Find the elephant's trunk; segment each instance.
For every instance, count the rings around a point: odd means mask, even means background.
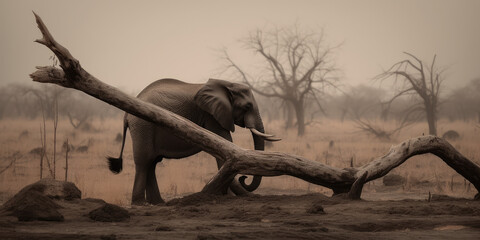
[[[262,120],[259,113],[257,109],[255,109],[254,113],[246,117],[245,122],[245,126],[250,129],[254,129],[261,133],[265,133],[264,128]],[[242,176],[238,179],[240,183],[244,189],[250,192],[255,191],[259,186],[263,177],[255,175],[252,181],[248,186],[245,182],[246,176]],[[252,135],[254,143],[254,149],[257,150],[263,151],[265,147],[265,142],[264,144],[265,136],[258,135],[252,132]]]

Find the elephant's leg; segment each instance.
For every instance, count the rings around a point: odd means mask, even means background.
[[[137,118],[133,116],[127,118],[132,139],[134,160],[135,164],[135,179],[132,194],[132,205],[143,205],[146,201],[145,196],[149,171],[155,161],[154,140],[154,131],[155,125],[149,122]]]
[[[135,170],[136,168],[134,184],[132,194],[132,205],[141,205],[145,204],[145,193],[147,181],[148,171],[148,167],[144,165],[136,165]]]
[[[155,205],[160,203],[164,203],[164,201],[161,197],[158,186],[155,172],[156,164],[162,160],[158,160],[158,158],[152,165],[152,166],[148,168],[147,176],[146,189],[146,199],[148,203],[153,204]]]

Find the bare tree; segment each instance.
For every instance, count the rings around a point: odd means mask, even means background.
[[[290,106],[294,108],[297,124],[299,137],[305,133],[305,108],[307,99],[312,99],[315,103],[320,104],[320,97],[324,92],[325,86],[335,86],[336,79],[332,73],[336,70],[331,59],[333,51],[335,47],[324,46],[324,37],[323,30],[318,33],[313,31],[301,31],[297,25],[290,28],[276,28],[270,31],[258,30],[250,35],[245,41],[247,49],[251,50],[259,54],[264,62],[264,69],[254,77],[243,70],[230,56],[226,50],[223,51],[225,59],[227,63],[226,69],[231,70],[239,76],[254,92],[267,97],[279,98],[285,102],[286,107]]]
[[[432,62],[429,66],[414,55],[407,52],[404,52],[409,58],[398,62],[394,64],[387,70],[375,78],[381,80],[394,78],[394,84],[398,87],[395,94],[387,103],[388,106],[396,99],[400,97],[413,94],[415,96],[420,97],[421,100],[411,106],[405,114],[406,118],[414,116],[418,113],[425,113],[429,129],[429,134],[433,135],[437,135],[436,125],[439,102],[439,96],[443,80],[442,75],[445,69],[442,69],[435,66],[436,59],[436,55],[434,55]]]
[[[362,110],[364,111],[352,111],[352,120],[357,128],[364,132],[371,134],[376,137],[380,139],[391,140],[391,137],[402,130],[404,128],[408,126],[414,122],[404,121],[400,122],[394,129],[383,129],[383,128],[362,117],[363,114],[368,111],[368,107]]]

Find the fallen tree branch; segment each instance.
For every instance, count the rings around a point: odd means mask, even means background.
[[[366,179],[368,175],[368,171],[366,172],[364,172],[362,176],[357,179],[353,184],[350,190],[347,194],[347,198],[353,200],[359,200],[360,198],[363,187],[366,181]]]
[[[396,146],[392,147],[388,153],[359,168],[349,168],[339,169],[317,162],[308,160],[298,156],[277,152],[267,152],[243,149],[183,118],[159,107],[128,95],[115,88],[100,81],[83,69],[78,61],[70,54],[68,50],[56,42],[39,16],[35,14],[37,24],[43,35],[42,39],[35,41],[44,45],[53,51],[59,60],[61,69],[53,67],[37,67],[37,71],[30,75],[33,81],[44,83],[53,83],[64,87],[77,89],[143,119],[169,128],[180,138],[199,147],[213,156],[225,160],[225,163],[216,175],[208,182],[201,192],[219,194],[227,188],[236,174],[243,174],[269,176],[290,175],[321,186],[331,188],[335,194],[349,192],[349,198],[359,198],[363,184],[386,175],[389,171],[398,166],[411,157],[420,154],[431,153],[436,155],[472,183],[480,191],[480,167],[463,156],[445,140],[434,136],[426,136],[410,139]],[[355,187],[351,188],[356,181]]]

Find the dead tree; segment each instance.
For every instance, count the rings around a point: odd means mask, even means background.
[[[406,114],[408,116],[413,116],[414,113],[422,112],[426,114],[426,117],[429,128],[429,134],[433,135],[437,135],[436,120],[437,122],[437,114],[439,103],[439,96],[442,85],[442,75],[445,69],[440,69],[435,66],[436,60],[436,55],[434,55],[431,65],[429,66],[412,54],[404,52],[407,56],[411,57],[414,61],[408,59],[400,61],[394,64],[387,70],[375,77],[376,79],[383,80],[394,78],[395,82],[401,81],[401,83],[395,94],[387,103],[387,105],[391,104],[397,98],[408,95],[412,93],[420,97],[421,101],[413,106],[410,107]]]
[[[336,78],[331,74],[336,70],[332,60],[330,59],[334,48],[324,46],[323,30],[321,33],[309,32],[302,32],[295,24],[294,28],[276,29],[270,32],[259,30],[249,36],[246,40],[247,48],[259,53],[265,63],[266,68],[265,72],[256,80],[248,74],[231,58],[226,50],[223,52],[224,58],[227,63],[226,70],[230,69],[237,73],[243,82],[247,84],[253,91],[263,96],[277,98],[287,103],[285,107],[290,107],[294,110],[297,123],[298,135],[301,136],[305,133],[305,115],[306,101],[310,99],[317,103],[321,109],[320,98],[326,86],[334,86]],[[287,109],[288,117],[286,127],[292,126],[292,115],[291,109]]]
[[[372,161],[361,167],[340,169],[294,155],[277,152],[267,152],[244,149],[222,138],[179,116],[159,107],[128,95],[115,88],[100,81],[83,69],[78,61],[70,54],[68,50],[56,42],[38,15],[35,15],[38,26],[44,37],[35,41],[46,46],[55,53],[59,60],[61,69],[53,67],[37,67],[37,71],[30,75],[34,81],[42,83],[53,83],[64,87],[77,89],[141,118],[169,128],[180,138],[199,147],[210,155],[223,159],[225,163],[214,177],[207,183],[201,192],[215,194],[221,194],[229,186],[235,175],[240,174],[271,176],[288,175],[300,178],[309,182],[330,188],[336,194],[345,193],[352,198],[359,198],[363,183],[382,177],[414,155],[429,153],[436,155],[472,183],[480,191],[480,167],[465,157],[446,141],[435,136],[426,136],[410,139],[396,146],[393,146],[387,154]]]
[[[391,140],[391,137],[402,130],[404,128],[414,123],[410,121],[403,121],[397,124],[396,128],[387,130],[383,129],[379,126],[371,122],[367,119],[362,116],[374,106],[368,105],[364,106],[356,104],[352,104],[353,106],[351,109],[351,118],[354,123],[356,128],[360,129],[362,131],[372,135],[380,139]]]

